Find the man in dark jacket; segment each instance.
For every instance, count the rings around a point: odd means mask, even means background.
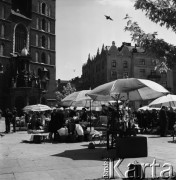
[[[5,123],[6,129],[5,133],[9,133],[10,131],[10,125],[12,118],[12,114],[9,109],[10,108],[7,108],[4,115],[5,117]]]
[[[160,136],[162,137],[166,136],[166,132],[168,123],[168,118],[167,117],[165,105],[164,107],[163,105],[159,112],[159,116],[160,126]]]

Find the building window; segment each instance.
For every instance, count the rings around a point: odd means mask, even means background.
[[[128,68],[128,64],[127,61],[124,61],[123,64],[123,68]]]
[[[151,59],[151,64],[154,66],[156,66],[156,60],[155,59]]]
[[[26,48],[27,38],[27,31],[25,27],[21,24],[20,24],[16,27],[15,34],[15,52],[17,52],[21,53],[21,51],[25,46]]]
[[[45,36],[42,36],[42,47],[44,47],[45,49],[46,44],[46,40]]]
[[[145,69],[140,69],[140,76],[143,77],[145,76]]]
[[[164,87],[167,87],[167,81],[164,81],[160,84]]]
[[[48,15],[50,18],[51,14],[51,9],[52,8],[48,7]]]
[[[48,55],[48,64],[51,64],[51,58],[49,54]]]
[[[3,66],[0,62],[0,74],[4,73],[3,72]]]
[[[42,14],[46,15],[46,4],[44,3],[42,3]]]
[[[39,18],[36,18],[36,29],[39,29]]]
[[[41,62],[45,64],[46,64],[46,57],[45,53],[42,53],[41,58]]]
[[[145,59],[140,59],[139,61],[139,65],[145,65]]]
[[[4,44],[1,44],[0,47],[0,56],[3,56],[4,54]]]
[[[167,73],[166,72],[162,72],[161,74],[162,78],[167,78]]]
[[[123,78],[128,78],[128,72],[124,72],[123,74]]]
[[[50,38],[48,36],[48,49],[50,49]]]
[[[4,6],[1,6],[0,17],[2,19],[6,18],[5,17],[5,10]]]
[[[116,67],[116,60],[113,60],[112,63],[112,67]]]
[[[42,30],[45,31],[46,29],[46,20],[44,19],[42,19]]]
[[[111,71],[111,77],[114,79],[118,78],[117,77],[117,72],[115,71]]]
[[[39,62],[39,53],[37,51],[35,54],[35,61],[38,62]]]
[[[3,39],[4,37],[5,27],[3,23],[1,26],[0,33],[0,35]]]
[[[37,5],[37,12],[40,13],[40,2],[38,2]]]
[[[36,46],[40,45],[39,44],[39,41],[38,34],[36,34]]]
[[[48,32],[50,32],[50,22],[48,22]]]

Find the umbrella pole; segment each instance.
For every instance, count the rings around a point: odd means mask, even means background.
[[[90,133],[91,131],[91,99],[90,101]]]

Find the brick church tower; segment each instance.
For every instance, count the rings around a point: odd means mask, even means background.
[[[0,109],[11,108],[15,106],[19,111],[26,105],[39,103],[46,104],[50,104],[53,99],[54,102],[55,76],[55,6],[55,0],[0,0]]]

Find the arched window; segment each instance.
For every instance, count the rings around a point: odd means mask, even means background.
[[[51,57],[48,53],[48,64],[51,64]]]
[[[38,46],[39,42],[38,44],[39,41],[38,34],[36,34],[36,46]]]
[[[1,44],[0,47],[0,56],[3,56],[4,54],[4,44]]]
[[[39,29],[39,20],[40,19],[36,18],[36,29]]]
[[[0,31],[1,29],[0,36],[3,37],[4,37],[5,27],[3,23],[1,26],[1,27]]]
[[[41,56],[41,62],[45,64],[46,62],[46,56],[44,52],[43,52]]]
[[[35,61],[38,62],[39,62],[39,53],[37,51],[35,54]]]
[[[4,19],[5,17],[5,7],[3,6],[1,6],[0,17],[0,18]]]
[[[48,36],[48,49],[50,49],[50,38]]]
[[[46,16],[46,4],[44,3],[42,3],[42,14],[45,14]]]
[[[51,31],[50,26],[50,22],[48,22],[48,32],[50,32]]]
[[[42,19],[42,30],[44,30],[45,32],[46,28],[46,20],[44,19]]]
[[[45,36],[42,36],[42,47],[44,47],[45,49],[46,44],[46,40]]]
[[[26,48],[27,42],[27,31],[24,25],[21,24],[17,25],[17,26],[15,30],[15,52],[17,52],[21,53],[21,51],[25,46]]]

